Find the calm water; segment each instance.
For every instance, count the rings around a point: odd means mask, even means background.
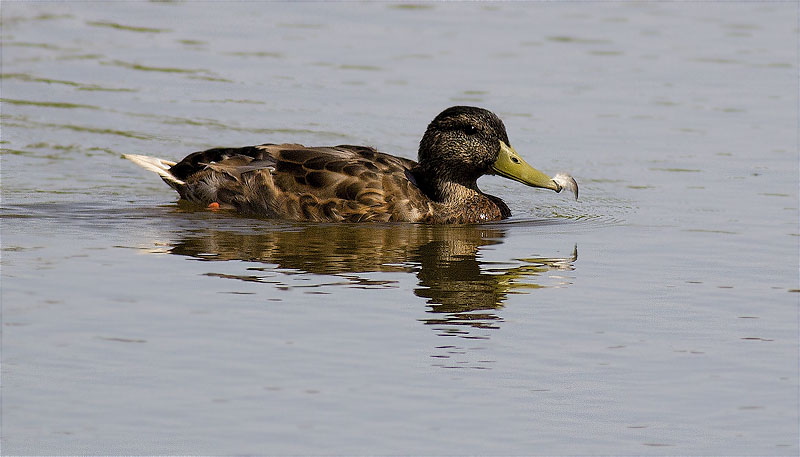
[[[2,2],[2,449],[5,454],[81,454],[798,455],[798,438],[798,5],[791,2],[691,3],[361,4]],[[182,208],[161,180],[119,157],[124,153],[145,153],[175,160],[201,148],[277,142],[368,144],[405,157],[414,157],[420,136],[435,114],[451,104],[483,105],[503,117],[515,148],[542,171],[570,171],[581,183],[581,201],[487,176],[481,188],[506,200],[515,215],[507,222],[477,226],[287,224]]]

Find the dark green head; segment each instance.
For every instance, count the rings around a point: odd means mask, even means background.
[[[473,183],[481,176],[490,172],[491,166],[499,155],[500,141],[510,143],[502,121],[494,113],[481,108],[465,106],[455,106],[447,109],[434,118],[428,127],[420,143],[418,159],[421,166],[441,178],[463,184]]]
[[[503,122],[493,113],[485,109],[466,106],[454,106],[443,111],[430,123],[420,143],[418,155],[418,162],[427,175],[441,182],[451,182],[474,188],[476,180],[484,174],[497,174],[521,182],[530,186],[548,188],[558,192],[562,188],[549,177],[528,165],[511,147]]]

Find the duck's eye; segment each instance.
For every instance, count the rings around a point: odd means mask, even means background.
[[[476,127],[471,125],[468,125],[464,127],[463,126],[462,131],[468,135],[473,135],[477,133],[478,131]]]

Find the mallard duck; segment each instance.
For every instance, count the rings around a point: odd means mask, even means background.
[[[572,189],[577,200],[577,183],[566,174],[552,178],[528,165],[511,146],[503,122],[492,112],[478,107],[454,106],[443,111],[430,122],[420,143],[417,162],[380,152],[371,147],[347,145],[324,147],[308,147],[298,144],[272,144],[235,148],[216,148],[193,153],[176,163],[148,156],[128,155],[124,157],[157,174],[187,201],[214,208],[228,209],[255,216],[300,221],[401,221],[435,223],[471,223],[500,220],[511,216],[509,208],[500,198],[483,193],[475,181],[484,174],[496,174],[531,186],[560,191],[564,188]]]

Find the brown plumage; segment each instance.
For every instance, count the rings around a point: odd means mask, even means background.
[[[562,187],[551,181],[540,185],[511,171],[498,168],[499,157],[511,149],[502,121],[488,110],[470,107],[453,107],[444,111],[431,122],[420,144],[418,162],[379,152],[370,147],[345,145],[326,147],[307,147],[297,144],[268,144],[239,148],[216,148],[191,154],[177,163],[144,156],[125,156],[144,167],[156,172],[186,200],[203,205],[218,203],[221,207],[256,216],[302,221],[404,221],[438,223],[468,223],[498,220],[511,216],[503,200],[479,191],[476,181],[482,175],[496,173],[534,185],[559,191]],[[514,152],[508,163],[527,165]]]

